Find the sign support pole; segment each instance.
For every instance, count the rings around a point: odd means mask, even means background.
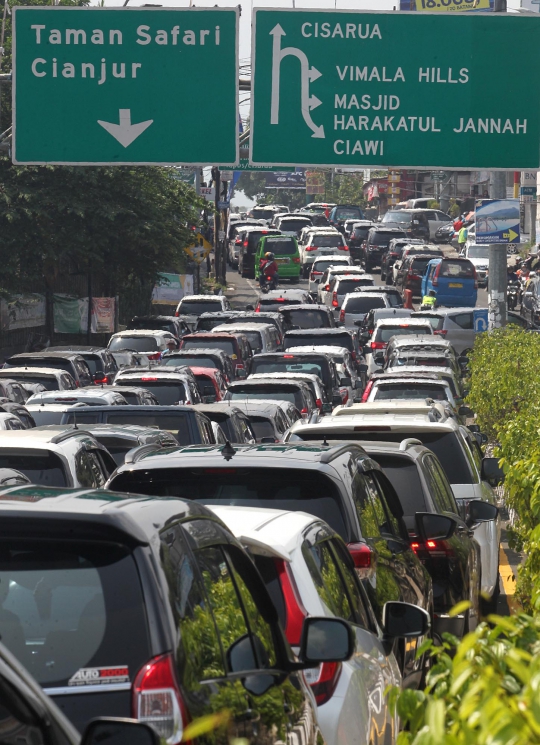
[[[494,329],[506,326],[507,320],[507,248],[506,244],[490,244],[489,249],[488,299],[488,327],[490,331]]]

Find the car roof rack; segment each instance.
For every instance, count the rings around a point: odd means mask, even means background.
[[[421,445],[423,444],[419,439],[415,438],[406,438],[400,442],[399,449],[401,451],[405,451],[410,447],[417,445]]]
[[[129,450],[126,454],[124,462],[126,464],[131,464],[137,462],[140,458],[146,454],[151,452],[157,449],[162,449],[169,446],[160,441],[144,444]]]

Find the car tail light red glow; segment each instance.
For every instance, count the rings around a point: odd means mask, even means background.
[[[347,251],[349,250],[349,247],[347,246],[348,245],[338,246],[338,250]]]
[[[305,406],[304,408],[302,408],[300,413],[303,415],[307,415],[308,414],[308,410]]]
[[[322,408],[323,403],[321,399],[317,398],[316,400],[316,404],[320,411]]]
[[[340,322],[344,322],[345,320],[345,310],[342,308],[340,312],[340,314],[339,318]]]
[[[421,280],[421,276],[410,270],[409,270],[407,275],[407,279]]]
[[[369,380],[363,393],[361,400],[361,402],[367,402],[369,396],[374,383],[374,380]]]
[[[146,377],[141,377],[141,381],[156,381],[159,379],[156,377],[144,376]]]
[[[244,241],[244,244],[243,242],[244,247],[247,247],[248,245],[248,241]]]
[[[255,309],[255,312],[258,313],[260,312],[260,303],[258,303]]]
[[[147,356],[149,360],[159,360],[161,355],[160,354],[159,352],[152,354],[148,354]]]
[[[419,541],[417,537],[410,543],[411,548],[422,562],[429,558],[436,559],[444,559],[455,558],[455,552],[448,540],[429,540],[425,542]]]
[[[301,602],[296,584],[288,563],[281,559],[275,559],[275,563],[284,599],[286,612],[285,633],[287,639],[292,646],[299,646],[301,638],[303,623],[307,613]]]
[[[179,315],[180,315],[178,311],[175,311],[175,317],[179,317]]]
[[[132,690],[132,713],[133,717],[152,726],[158,733],[161,738],[171,745],[182,742],[183,733],[188,721],[187,711],[181,695],[174,667],[174,659],[171,653],[154,658],[140,669],[135,679]]]
[[[370,546],[365,543],[350,543],[346,545],[352,558],[355,568],[360,579],[367,579],[372,576],[375,570],[375,556],[373,551]]]
[[[236,363],[236,367],[237,371],[239,369],[243,370],[244,368],[244,364],[242,363]]]
[[[284,359],[294,359],[294,355],[289,355],[285,354],[284,357]]]
[[[376,349],[385,349],[386,347],[386,343],[382,342],[372,341],[370,344],[371,349],[375,350]]]
[[[298,257],[294,257],[293,259],[293,263],[299,264],[300,262],[300,258]]]
[[[108,382],[108,381],[107,377],[103,377],[105,378],[94,379],[94,384],[98,385],[107,384]]]
[[[328,284],[326,285],[325,285],[324,289],[325,291],[329,291],[330,289],[330,285]]]
[[[448,332],[448,330],[435,330],[434,333],[436,335],[446,336],[446,335]]]
[[[316,668],[308,669],[304,671],[304,677],[307,683],[311,687],[316,700],[317,705],[321,706],[330,700],[337,686],[342,668],[341,663],[331,662],[326,662],[321,664]]]
[[[308,246],[304,249],[308,252],[310,252],[318,250],[318,246]]]
[[[337,308],[338,307],[337,292],[333,292],[332,306]]]

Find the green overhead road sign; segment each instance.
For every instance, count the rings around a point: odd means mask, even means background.
[[[235,163],[238,159],[238,13],[236,9],[200,8],[168,9],[154,8],[74,8],[33,6],[14,8],[13,57],[13,162],[23,164],[79,164],[86,165]]]
[[[536,58],[540,39],[540,17],[496,14],[461,14],[254,9],[252,56],[252,104],[250,160],[254,165],[280,164],[312,166],[421,167],[425,168],[534,170],[540,167],[540,77]]]

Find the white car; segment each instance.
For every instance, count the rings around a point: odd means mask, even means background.
[[[333,266],[328,268],[321,279],[317,289],[317,302],[324,305],[330,306],[331,302],[331,285],[335,277],[346,275],[351,276],[362,276],[369,281],[365,282],[365,286],[374,286],[375,280],[371,274],[367,274],[363,268],[353,265],[346,267]]]
[[[149,365],[159,364],[162,353],[167,350],[167,343],[172,339],[178,346],[178,341],[174,335],[167,331],[155,330],[125,330],[112,335],[109,341],[107,348],[112,352],[116,352],[122,350],[131,350],[145,356]]]
[[[181,299],[175,312],[175,316],[191,316],[196,318],[203,313],[210,312],[218,312],[232,310],[228,300],[224,295],[188,295]]]
[[[469,259],[474,266],[476,271],[479,286],[487,286],[489,270],[489,245],[480,245],[467,241],[464,249],[460,254],[460,256]]]
[[[389,640],[385,641],[343,541],[326,523],[306,513],[259,508],[208,505],[248,549],[261,573],[280,616],[287,637],[294,651],[298,652],[300,644],[300,630],[305,616],[320,616],[344,618],[351,623],[356,639],[356,652],[349,661],[341,663],[323,663],[304,672],[305,681],[310,685],[317,702],[317,716],[322,735],[327,745],[371,745],[375,743],[393,743],[398,733],[398,719],[390,712],[385,692],[387,686],[399,685],[402,678]],[[385,622],[387,627],[393,609],[409,610],[414,616],[428,624],[428,614],[418,607],[402,603],[390,603],[385,606]],[[420,636],[414,633],[409,638]]]
[[[309,276],[308,292],[316,297],[317,294],[318,286],[325,271],[330,267],[339,267],[343,268],[353,265],[350,256],[329,256],[331,257],[318,258],[313,262]]]
[[[315,259],[318,258],[333,255],[348,255],[349,248],[342,234],[334,228],[314,228],[303,231],[299,243],[299,248],[303,274],[304,278],[308,277]]]
[[[287,439],[318,440],[348,437],[352,440],[374,440],[396,442],[409,438],[417,439],[437,455],[445,471],[460,509],[465,518],[468,504],[471,500],[483,500],[495,505],[497,500],[491,486],[483,477],[483,455],[476,440],[467,428],[457,423],[439,404],[429,407],[419,401],[393,401],[388,402],[380,401],[336,407],[331,416],[324,417],[320,423],[307,423],[301,427],[293,425]],[[499,590],[499,552],[501,528],[500,518],[474,525],[474,535],[480,546],[482,570],[481,590],[495,605]]]

